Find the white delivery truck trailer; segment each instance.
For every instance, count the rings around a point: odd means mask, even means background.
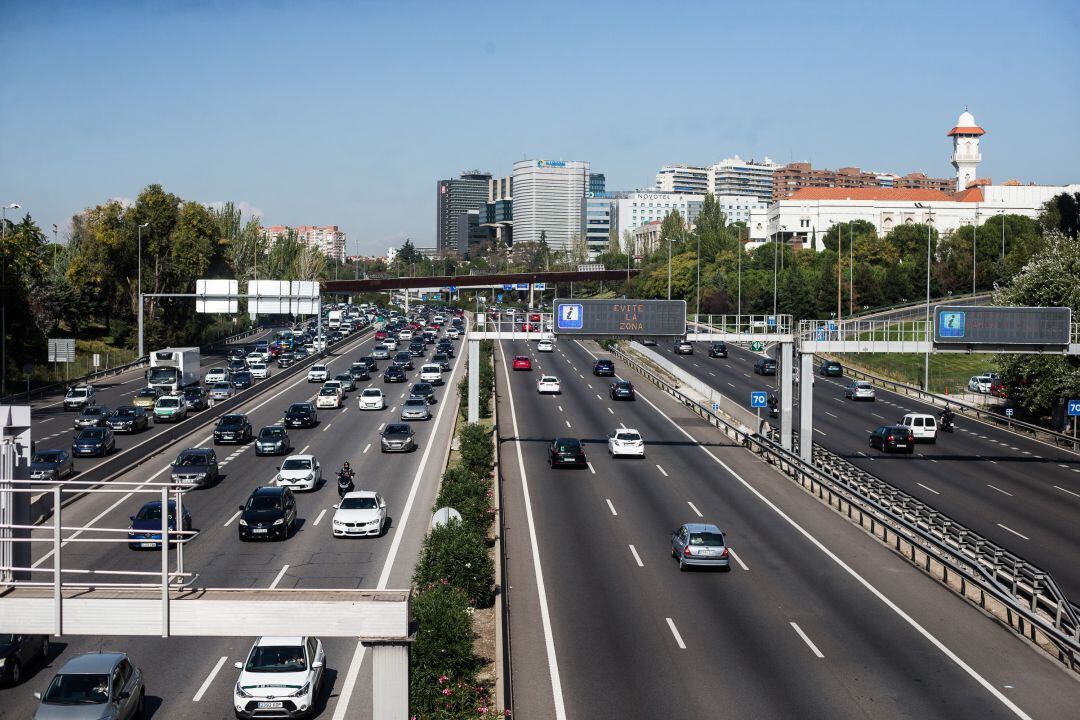
[[[150,367],[147,373],[147,384],[166,393],[177,392],[188,386],[198,385],[200,381],[200,350],[197,346],[188,348],[168,348],[150,353]]]
[[[331,310],[328,312],[327,323],[328,328],[332,330],[339,329],[341,325],[342,311],[340,310]]]

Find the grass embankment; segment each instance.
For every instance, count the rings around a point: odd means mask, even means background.
[[[985,355],[949,354],[931,354],[929,368],[929,391],[936,393],[958,394],[967,391],[967,383],[971,376],[990,371],[995,367],[992,358]],[[857,353],[829,355],[842,363],[842,364],[920,388],[923,382],[925,356],[921,354],[899,353]]]

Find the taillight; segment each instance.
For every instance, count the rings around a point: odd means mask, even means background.
[[[722,559],[723,558],[727,558],[729,556],[729,552],[727,547],[726,546],[721,554]]]
[[[691,551],[690,546],[685,546],[684,548],[683,555],[687,557],[691,557],[692,555]]]
[[[914,441],[914,439],[913,435],[909,435],[907,439],[909,443]]]
[[[890,442],[894,440],[894,436],[893,435],[889,435],[887,438],[887,441],[891,441]]]

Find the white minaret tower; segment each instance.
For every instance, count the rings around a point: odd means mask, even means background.
[[[979,138],[985,133],[984,129],[977,125],[972,114],[966,110],[959,116],[955,127],[948,134],[953,140],[953,154],[951,158],[951,163],[956,170],[957,176],[957,192],[965,190],[977,177],[977,167],[981,160],[979,149]]]

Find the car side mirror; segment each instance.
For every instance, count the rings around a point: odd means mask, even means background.
[[[35,699],[40,700],[42,699],[42,693],[39,691],[34,691],[32,694]]]
[[[238,662],[234,662],[234,668],[242,670],[244,665],[243,662],[237,661]]]
[[[386,508],[386,504],[385,501],[381,501],[383,502],[380,502],[379,506],[381,509],[385,509]]]
[[[128,691],[122,691],[119,696],[119,700],[125,700],[130,698],[132,694]]]
[[[241,505],[237,508],[241,511],[243,511],[245,506]]]

